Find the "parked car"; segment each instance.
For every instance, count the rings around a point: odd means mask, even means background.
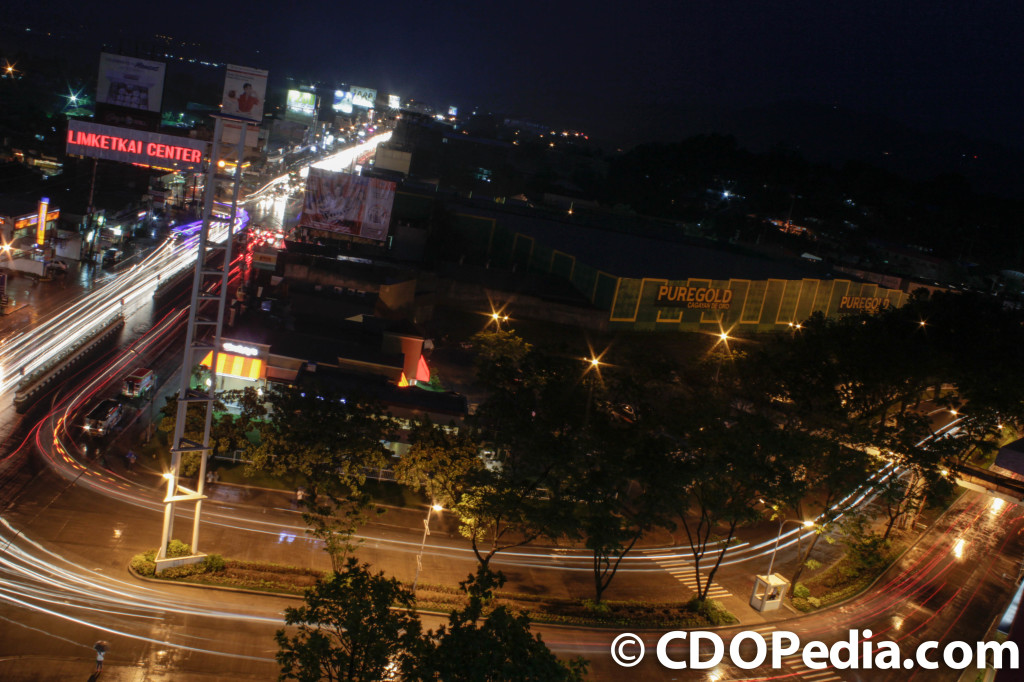
[[[123,257],[123,253],[121,250],[114,248],[109,248],[104,252],[103,259],[103,265],[111,265],[120,261]]]

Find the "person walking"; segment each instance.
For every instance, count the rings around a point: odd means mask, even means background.
[[[110,645],[104,640],[100,640],[93,645],[96,652],[96,664],[95,673],[101,673],[103,670],[103,664],[106,653]]]

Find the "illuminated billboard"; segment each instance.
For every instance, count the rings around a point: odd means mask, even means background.
[[[201,171],[203,156],[207,143],[199,140],[111,126],[78,120],[68,120],[67,153],[101,159],[146,165],[166,169],[189,171]]]
[[[353,97],[352,92],[348,91],[336,90],[334,94],[334,100],[332,108],[335,111],[347,114],[351,114],[353,111]]]
[[[394,109],[399,109],[401,105],[400,96],[393,94],[388,96],[388,104],[389,108]]]
[[[396,183],[378,179],[310,167],[302,214],[299,226],[341,234],[348,234],[382,242],[387,236],[395,195]]]
[[[291,112],[310,117],[314,116],[316,107],[316,94],[314,93],[295,90],[287,90],[286,109]]]
[[[148,60],[104,53],[101,53],[96,102],[149,112],[160,112],[165,69],[165,64]]]
[[[455,106],[449,106],[448,111],[448,115],[451,116],[457,116],[458,114],[458,108]]]
[[[354,105],[366,108],[373,108],[375,105],[377,93],[376,89],[369,88],[358,86],[352,86],[351,91]]]
[[[268,71],[237,66],[228,64],[221,106],[221,113],[257,122],[262,122]]]

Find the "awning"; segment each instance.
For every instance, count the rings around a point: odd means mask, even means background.
[[[216,376],[231,377],[251,381],[260,380],[262,373],[263,361],[259,359],[240,356],[222,352],[218,354]],[[211,368],[213,351],[210,351],[200,364],[207,368]]]

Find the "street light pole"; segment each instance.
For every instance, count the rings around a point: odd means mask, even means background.
[[[593,389],[595,380],[593,376],[586,377],[588,386],[587,399],[585,407],[584,424],[584,429],[589,426]],[[601,362],[598,357],[593,356],[584,359],[590,364],[585,371],[585,375],[593,370],[599,374]]]
[[[795,523],[802,524],[804,527],[809,528],[815,524],[811,521],[789,520],[781,520],[779,530],[771,557],[770,564],[766,575],[770,577],[773,569],[777,551],[780,543],[783,528],[786,523]]]
[[[423,522],[424,526],[424,531],[419,552],[416,559],[416,571],[412,589],[414,594],[418,584],[418,580],[422,567],[422,558],[427,537],[430,533],[429,526],[431,515],[435,511],[439,513],[444,509],[441,505],[434,503],[428,509],[427,515]]]

